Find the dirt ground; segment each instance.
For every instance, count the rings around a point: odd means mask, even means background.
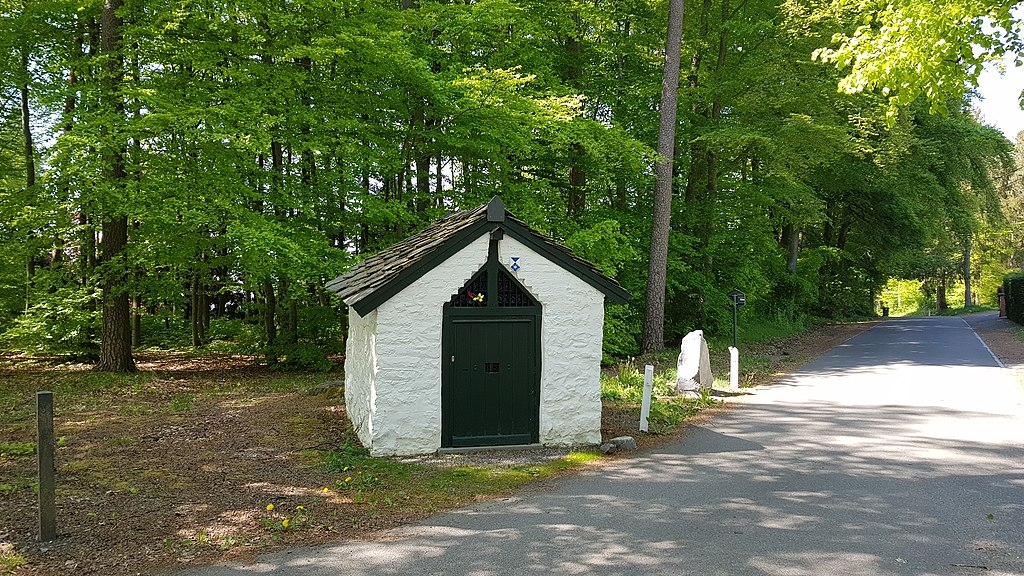
[[[37,543],[35,497],[30,487],[7,484],[5,479],[29,476],[35,459],[0,454],[0,574],[3,554],[19,553],[29,564],[13,569],[13,574],[130,575],[168,573],[191,565],[252,558],[261,553],[288,546],[318,544],[342,539],[371,537],[378,531],[428,516],[439,510],[434,504],[412,503],[394,506],[372,506],[352,493],[334,490],[339,475],[327,473],[311,456],[316,450],[335,449],[353,440],[339,393],[311,395],[303,391],[266,392],[277,386],[274,374],[239,359],[191,359],[166,355],[141,359],[140,368],[154,374],[144,384],[110,394],[97,393],[96,401],[58,411],[58,516],[59,538],[51,543]],[[745,352],[764,360],[744,376],[748,384],[763,384],[794,369],[874,324],[825,325],[799,337],[755,347]],[[642,450],[676,439],[685,429],[667,437],[636,432],[637,408],[606,406],[601,429],[605,439],[621,435],[633,435]],[[977,331],[1007,364],[1024,364],[1024,345],[1014,336],[1012,323],[988,322]],[[33,422],[0,422],[0,442],[34,441]],[[280,529],[281,519],[302,507],[301,529]],[[0,381],[26,377],[24,368],[0,369]],[[41,381],[56,367],[34,367]],[[310,378],[310,386],[339,376],[327,375]],[[542,451],[524,458],[549,458],[558,454]]]
[[[1000,318],[996,312],[982,312],[962,316],[982,339],[993,353],[1006,367],[1015,369],[1020,374],[1024,374],[1024,343],[1017,334],[1022,328],[1004,316]]]

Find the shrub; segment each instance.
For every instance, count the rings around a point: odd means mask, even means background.
[[[314,345],[328,354],[344,352],[344,341],[347,328],[347,316],[337,308],[328,306],[301,308],[298,314],[298,332],[299,340]]]
[[[41,293],[38,301],[26,312],[15,319],[11,326],[2,336],[3,343],[9,348],[32,352],[48,352],[91,360],[97,359],[99,355],[99,344],[97,338],[100,326],[100,316],[96,309],[99,296],[92,291],[74,286],[63,286],[51,293]]]
[[[267,364],[272,370],[285,371],[299,371],[328,372],[335,366],[327,357],[325,351],[313,344],[299,343],[297,344],[276,344],[263,349]]]
[[[1009,274],[1004,277],[1004,291],[1006,306],[1007,317],[1015,322],[1019,324],[1024,324],[1024,273],[1017,272]]]

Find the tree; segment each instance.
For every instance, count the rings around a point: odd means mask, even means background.
[[[673,163],[675,147],[683,20],[685,7],[684,0],[670,0],[666,41],[661,103],[659,110],[658,157],[655,167],[656,176],[646,297],[646,309],[641,350],[647,352],[661,349],[664,345],[664,319],[668,248],[672,205],[673,175]]]
[[[1014,13],[1015,2],[1004,0],[947,0],[939,2],[924,2],[916,0],[836,0],[831,6],[852,28],[835,36],[834,47],[821,48],[815,55],[849,73],[839,83],[840,90],[850,93],[879,89],[889,98],[888,115],[892,123],[901,109],[910,105],[921,96],[927,97],[932,112],[945,111],[948,101],[959,102],[968,86],[976,87],[983,65],[992,60],[1001,60],[1005,54],[1014,54],[1018,65],[1024,62],[1019,55],[1024,47],[1020,31],[1019,13]]]
[[[121,84],[123,77],[124,56],[122,52],[122,20],[119,12],[123,6],[123,0],[104,0],[101,21],[100,55],[105,59],[102,77],[103,104],[107,111],[109,120],[101,129],[107,137],[104,148],[104,176],[109,189],[102,216],[102,239],[101,260],[103,268],[103,309],[100,360],[96,367],[97,371],[120,372],[136,372],[131,346],[131,323],[128,293],[126,289],[127,271],[123,258],[128,241],[128,216],[119,205],[127,196],[127,175],[125,163],[126,147],[119,125],[123,122],[125,112]]]

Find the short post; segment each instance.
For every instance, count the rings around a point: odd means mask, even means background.
[[[738,381],[739,375],[739,353],[737,347],[729,347],[730,359],[730,390],[735,391],[739,389],[739,385]]]
[[[39,503],[39,541],[51,541],[56,539],[55,478],[55,448],[53,419],[54,415],[53,393],[48,391],[39,391],[37,395],[37,440]]]
[[[654,367],[651,365],[645,365],[644,384],[639,427],[640,431],[647,432],[649,425],[648,421],[650,412],[651,402],[651,398],[653,390],[653,373]]]

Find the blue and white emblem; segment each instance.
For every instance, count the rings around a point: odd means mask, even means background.
[[[511,257],[511,261],[510,268],[513,272],[517,272],[521,269],[521,265],[519,263],[520,257]]]

